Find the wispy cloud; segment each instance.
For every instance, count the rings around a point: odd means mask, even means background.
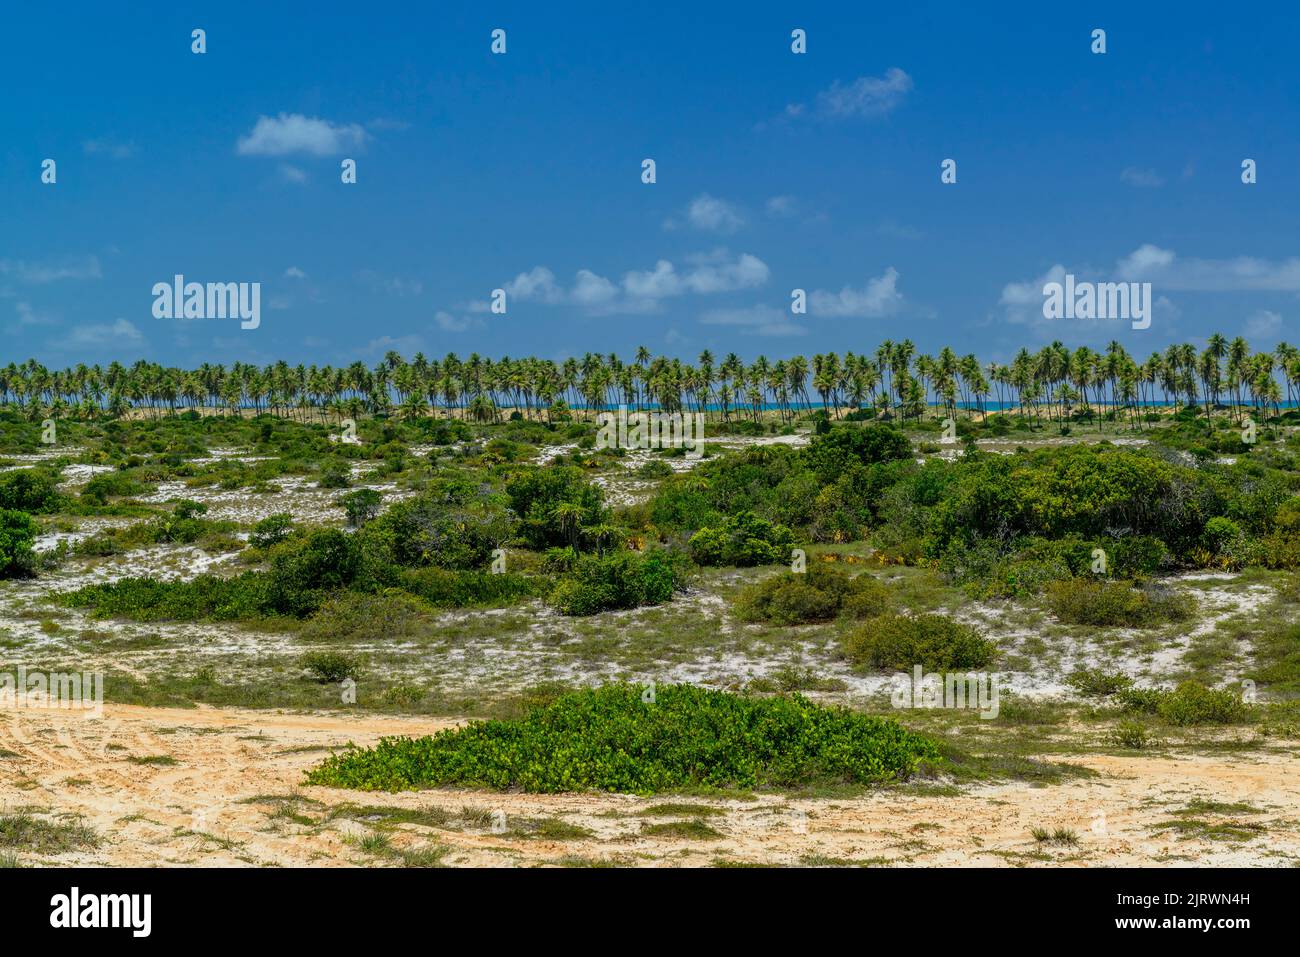
[[[881,77],[862,76],[847,84],[836,81],[828,88],[818,93],[813,109],[802,103],[790,103],[784,111],[784,120],[794,120],[811,116],[823,119],[868,119],[886,116],[898,107],[914,86],[911,76],[898,67],[891,67]]]
[[[360,124],[339,125],[320,118],[313,118],[298,114],[281,113],[276,117],[260,116],[252,130],[237,141],[236,154],[248,156],[271,156],[276,157],[300,154],[322,157],[343,155],[346,151],[363,146],[369,136]]]
[[[92,156],[101,155],[120,160],[132,157],[137,151],[134,142],[124,142],[109,138],[101,138],[84,141],[82,145],[85,155]]]
[[[807,329],[793,321],[791,317],[776,307],[764,304],[759,304],[748,307],[709,310],[700,317],[700,323],[707,325],[719,325],[735,327],[742,331],[762,336],[799,336],[807,334]]]
[[[141,332],[135,325],[123,318],[119,318],[110,323],[89,323],[73,326],[58,345],[69,345],[87,347],[113,344],[118,345],[125,341],[135,343],[144,340]]]
[[[23,283],[44,284],[68,279],[75,280],[97,279],[102,277],[98,257],[88,256],[80,259],[68,260],[57,263],[34,263],[17,260],[0,260],[0,276],[7,277]]]
[[[1139,188],[1158,188],[1164,185],[1165,179],[1154,170],[1134,167],[1127,167],[1121,171],[1120,177],[1121,181],[1131,186]]]

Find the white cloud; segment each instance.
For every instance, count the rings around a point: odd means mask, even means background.
[[[769,270],[766,264],[753,255],[744,253],[735,262],[709,263],[699,265],[685,276],[685,284],[691,291],[702,294],[725,292],[760,286],[768,280]]]
[[[630,271],[624,274],[622,285],[627,294],[636,299],[658,299],[680,294],[682,290],[682,282],[671,261],[660,259],[651,271]]]
[[[687,219],[695,229],[726,234],[734,232],[743,226],[745,221],[738,209],[732,204],[706,194],[702,194],[691,201],[687,210]]]
[[[18,316],[16,326],[22,327],[58,325],[57,321],[45,315],[37,314],[28,302],[16,302],[15,307]]]
[[[1131,186],[1142,188],[1157,188],[1164,185],[1164,179],[1155,170],[1132,167],[1126,167],[1120,174],[1121,181]]]
[[[445,332],[456,333],[464,332],[470,328],[472,320],[465,318],[457,318],[448,312],[439,310],[435,315],[434,319],[439,329]]]
[[[519,274],[504,285],[508,301],[535,301],[550,305],[569,304],[584,308],[590,315],[641,314],[657,311],[661,300],[686,294],[707,295],[756,287],[768,281],[768,266],[748,252],[735,257],[723,248],[704,255],[689,257],[682,271],[667,259],[658,260],[652,269],[627,271],[617,283],[588,269],[578,269],[571,289],[561,285],[549,268],[540,265]],[[467,311],[480,313],[488,311],[488,304],[480,300],[463,305]]]
[[[398,276],[390,276],[382,275],[370,269],[363,269],[356,274],[356,278],[370,287],[373,291],[396,297],[407,297],[420,295],[423,291],[423,282],[418,279],[408,279]]]
[[[280,171],[282,178],[287,182],[298,184],[305,184],[308,178],[306,172],[299,168],[288,164],[281,164]]]
[[[123,142],[108,138],[88,140],[83,142],[83,152],[87,155],[105,155],[111,158],[120,160],[129,158],[135,154],[137,148],[133,142]]]
[[[822,116],[847,118],[860,117],[866,118],[886,115],[894,110],[913,87],[912,78],[903,70],[893,66],[881,77],[860,77],[848,85],[842,85],[837,81],[829,88],[818,95],[818,111]]]
[[[290,266],[285,270],[284,275],[285,278],[290,278],[305,279],[306,275],[304,271],[295,266]]]
[[[551,270],[543,266],[538,266],[528,272],[519,274],[502,287],[505,291],[509,299],[531,300],[535,299],[550,303],[559,302],[564,295],[555,282],[555,277]]]
[[[619,293],[618,287],[611,281],[588,270],[582,269],[577,273],[574,287],[571,294],[574,301],[580,305],[591,306],[601,306],[609,303],[616,299]]]
[[[369,136],[359,124],[337,125],[318,118],[310,118],[300,114],[281,114],[274,118],[260,115],[251,132],[237,141],[236,151],[239,155],[262,156],[283,156],[299,153],[316,156],[336,156],[364,144]]]
[[[74,326],[63,340],[62,344],[70,344],[78,346],[96,346],[112,344],[119,344],[124,341],[139,342],[143,338],[138,328],[125,319],[120,318],[111,323],[91,323]]]
[[[1143,274],[1162,269],[1172,263],[1176,257],[1172,251],[1162,249],[1151,244],[1144,244],[1132,253],[1118,261],[1117,266],[1119,272],[1125,279],[1132,280],[1140,278]]]
[[[1116,264],[1120,277],[1129,281],[1150,281],[1161,290],[1226,292],[1263,291],[1300,293],[1300,258],[1293,257],[1285,260],[1270,260],[1244,256],[1227,259],[1185,259],[1177,257],[1174,252],[1149,244],[1145,244]]]
[[[809,296],[810,311],[815,315],[833,317],[878,318],[894,312],[904,299],[897,289],[898,272],[892,265],[881,275],[868,281],[864,287],[857,289],[847,285],[836,293],[815,289]]]
[[[765,208],[769,215],[779,217],[792,215],[796,212],[797,204],[795,197],[788,195],[778,195],[770,198],[766,201]]]
[[[737,327],[761,336],[798,336],[807,334],[807,328],[792,321],[790,316],[781,310],[769,305],[758,304],[751,307],[709,310],[701,316],[700,323],[708,325],[721,325]]]
[[[33,263],[11,260],[0,260],[0,276],[11,277],[21,282],[36,284],[43,284],[68,279],[84,280],[101,278],[100,264],[96,257],[89,256],[79,260],[68,260],[58,264],[44,263]]]
[[[420,335],[411,335],[396,337],[385,335],[368,342],[361,350],[364,355],[377,356],[393,351],[406,355],[426,350],[428,346]]]
[[[1244,335],[1251,339],[1271,339],[1279,333],[1282,327],[1282,318],[1279,313],[1269,310],[1259,310],[1247,319],[1244,328]]]

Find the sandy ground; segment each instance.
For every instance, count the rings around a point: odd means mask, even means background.
[[[42,857],[19,853],[30,864],[268,866],[389,865],[395,858],[364,849],[357,841],[373,832],[374,813],[329,813],[345,804],[448,811],[453,818],[469,807],[496,817],[492,823],[402,824],[386,829],[392,848],[446,848],[442,863],[457,866],[520,866],[595,860],[634,866],[702,866],[716,862],[780,864],[857,863],[926,866],[1017,865],[1291,865],[1300,859],[1300,761],[1280,750],[1180,757],[1087,755],[1068,759],[1096,770],[1097,776],[1045,787],[1016,782],[976,787],[954,795],[885,790],[863,797],[788,800],[775,794],[731,800],[613,795],[529,795],[447,790],[389,795],[300,787],[302,774],[333,746],[372,743],[382,735],[427,733],[455,722],[424,718],[354,716],[205,708],[171,709],[107,705],[99,720],[64,711],[0,711],[0,814],[28,810],[52,821],[83,819],[104,838],[96,850]],[[1260,813],[1196,814],[1196,819],[1262,824],[1257,836],[1216,841],[1155,828],[1194,800],[1249,803]],[[642,824],[689,819],[689,815],[645,816],[640,812],[667,802],[709,805],[717,813],[702,819],[722,836],[646,836]],[[526,835],[517,822],[539,819],[579,826],[590,832],[570,839]],[[1037,844],[1031,828],[1070,828],[1080,839],[1074,846]],[[139,764],[130,759],[163,755],[176,764]]]

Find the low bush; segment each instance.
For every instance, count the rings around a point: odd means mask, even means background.
[[[643,554],[631,551],[618,551],[602,556],[588,555],[581,557],[571,571],[562,576],[550,593],[549,603],[563,614],[577,616],[594,614],[606,610],[628,609],[669,602],[674,594],[684,588],[686,579],[686,562],[682,554],[661,549]]]
[[[420,624],[429,619],[429,606],[417,598],[396,589],[390,589],[380,594],[349,591],[328,599],[303,627],[302,638],[306,641],[389,642],[404,640],[412,635]]]
[[[312,652],[302,656],[301,665],[311,673],[319,683],[336,683],[348,678],[355,679],[359,672],[359,665],[355,658],[339,652]]]
[[[269,578],[263,573],[248,572],[232,578],[204,575],[188,581],[161,581],[151,578],[126,578],[111,583],[92,585],[57,596],[57,602],[69,607],[90,607],[95,618],[123,618],[140,621],[178,620],[182,621],[252,619],[264,615],[268,606]]]
[[[424,738],[384,738],[375,747],[336,754],[307,774],[307,784],[370,790],[410,790],[450,785],[549,793],[588,790],[644,794],[697,787],[722,788],[794,787],[816,781],[876,783],[908,778],[921,759],[939,759],[938,745],[891,720],[817,705],[802,697],[752,698],[686,685],[658,687],[651,701],[637,685],[611,685],[599,689],[570,692],[516,720],[479,722]]]
[[[1139,722],[1129,719],[1119,721],[1110,734],[1110,741],[1118,747],[1134,750],[1141,750],[1146,748],[1150,741],[1148,732],[1145,726]]]
[[[889,590],[869,575],[863,574],[853,577],[824,565],[813,565],[805,573],[786,573],[769,578],[744,590],[735,603],[736,614],[745,621],[766,621],[781,625],[791,625],[830,620],[841,614],[859,618],[874,617],[884,613],[889,603]]]
[[[1165,623],[1189,619],[1195,608],[1193,598],[1158,588],[1136,588],[1126,583],[1095,581],[1083,578],[1072,578],[1049,584],[1046,590],[1047,602],[1053,614],[1064,623],[1097,626],[1152,627]]]
[[[134,478],[121,472],[112,472],[96,475],[90,479],[80,491],[80,499],[94,505],[105,505],[110,497],[125,497],[139,495],[145,491],[145,486]]]
[[[1181,726],[1207,724],[1229,724],[1243,721],[1247,713],[1246,705],[1238,693],[1230,689],[1212,689],[1194,681],[1186,681],[1160,698],[1156,712],[1169,723]]]
[[[338,460],[330,460],[323,465],[319,473],[317,481],[318,487],[329,489],[338,489],[347,488],[351,486],[350,467],[346,462]]]
[[[458,571],[431,566],[422,568],[404,570],[397,579],[401,587],[437,608],[455,608],[475,606],[494,606],[511,604],[526,598],[540,597],[546,594],[551,584],[550,578],[509,573],[494,574],[486,571]]]
[[[1083,697],[1102,698],[1114,696],[1132,687],[1132,679],[1122,673],[1110,672],[1097,668],[1078,668],[1065,679],[1067,684]]]
[[[1209,724],[1229,724],[1243,722],[1248,714],[1247,706],[1237,692],[1231,689],[1213,689],[1195,681],[1184,681],[1173,691],[1148,688],[1130,688],[1120,692],[1117,697],[1123,709],[1131,713],[1157,715],[1169,723],[1178,726]]]
[[[885,615],[867,622],[848,635],[842,643],[847,658],[859,664],[879,668],[909,670],[918,665],[930,671],[943,671],[984,666],[996,655],[996,643],[981,637],[975,629],[945,615],[926,614],[917,616]]]
[[[374,489],[362,488],[348,493],[340,497],[337,503],[344,510],[348,527],[356,528],[375,518],[381,512],[382,502],[382,494]]]

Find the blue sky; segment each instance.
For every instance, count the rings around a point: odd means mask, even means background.
[[[34,357],[50,366],[143,358],[188,366],[205,361],[375,362],[386,351],[554,357],[636,349],[694,358],[703,348],[747,356],[872,349],[885,338],[1005,360],[1022,345],[1122,343],[1138,356],[1219,330],[1267,347],[1295,331],[1300,292],[1298,111],[1300,16],[1283,5],[1135,4],[909,4],[895,11],[866,4],[319,4],[99,5],[68,3],[14,7],[0,33],[0,324],[4,362]],[[1118,321],[1044,320],[1042,280],[1065,270],[1083,279],[1152,281],[1155,321],[1144,331]],[[242,331],[236,321],[154,319],[151,286],[178,273],[198,282],[261,282],[261,326]],[[507,315],[484,311],[492,288],[507,289]],[[790,315],[791,289],[808,291],[809,314]],[[358,161],[358,183],[340,183],[342,158]],[[1257,160],[1258,184],[1241,184],[1242,159]],[[1092,29],[1107,30],[1107,54],[1090,53]],[[939,182],[943,159],[958,161],[957,184]],[[207,30],[207,54],[190,53],[193,28]],[[793,28],[807,30],[807,54],[789,51]],[[507,54],[490,53],[490,32],[506,29]],[[57,184],[40,183],[43,159],[57,160]],[[656,159],[657,183],[641,183],[643,158]]]

